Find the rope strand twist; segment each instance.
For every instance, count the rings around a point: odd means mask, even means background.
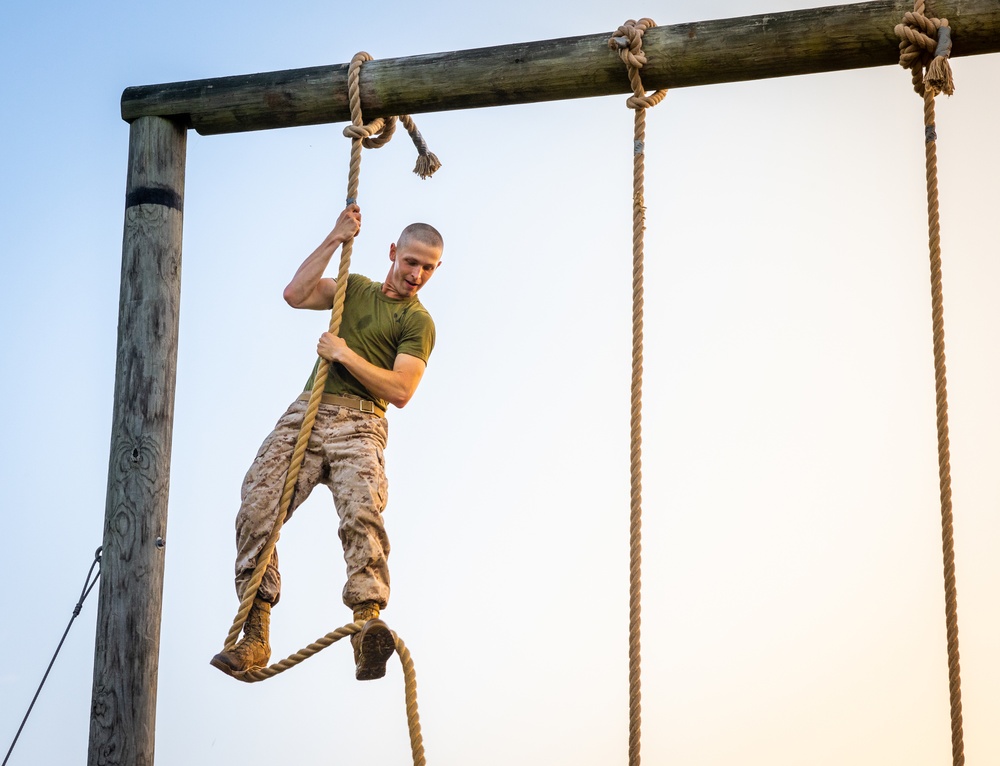
[[[633,173],[633,259],[632,356],[630,414],[630,499],[629,702],[629,766],[640,766],[641,706],[641,656],[640,647],[641,625],[641,439],[643,340],[643,260],[645,220],[644,185],[645,111],[662,101],[668,91],[660,90],[647,94],[642,84],[640,70],[648,61],[642,46],[644,32],[657,25],[650,18],[629,20],[609,39],[609,48],[616,50],[626,66],[633,95],[626,100],[627,107],[634,110]]]
[[[953,766],[961,766],[965,763],[964,752],[958,631],[950,457],[942,279],[934,99],[939,92],[949,95],[955,91],[949,62],[951,39],[948,20],[925,17],[923,0],[915,0],[913,12],[908,12],[895,30],[900,39],[900,65],[912,71],[913,90],[923,97],[928,234],[930,264],[939,476],[949,680]]]

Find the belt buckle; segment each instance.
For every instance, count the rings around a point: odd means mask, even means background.
[[[367,413],[374,414],[374,403],[370,401],[361,399],[359,401],[359,408],[362,413]]]

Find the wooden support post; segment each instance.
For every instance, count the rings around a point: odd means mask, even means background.
[[[895,65],[900,57],[894,28],[913,7],[912,0],[873,0],[861,3],[657,27],[646,31],[642,43],[649,60],[641,76],[647,89],[675,88],[871,67]],[[366,118],[632,93],[626,68],[608,44],[612,29],[595,35],[366,62],[360,76],[362,108]],[[338,122],[351,119],[347,99],[347,63],[301,69],[127,88],[122,95],[122,117],[127,121],[150,115],[171,117],[206,135]],[[933,14],[949,19],[953,32],[953,57],[1000,52],[1000,4],[995,0],[934,0]]]
[[[115,391],[97,625],[88,766],[153,766],[157,679],[179,316],[183,196],[187,130],[176,123],[159,117],[144,117],[131,124],[122,263]]]

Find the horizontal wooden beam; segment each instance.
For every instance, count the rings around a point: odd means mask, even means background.
[[[893,31],[913,0],[876,0],[854,4],[658,27],[645,32],[644,45],[649,61],[641,76],[647,89],[684,87],[890,65],[898,61],[898,41]],[[364,64],[360,78],[363,113],[367,118],[631,93],[624,65],[607,45],[611,30],[595,35],[373,61]],[[130,122],[142,116],[169,117],[207,135],[348,121],[347,63],[310,68],[127,88],[122,95],[122,118]],[[934,14],[948,19],[953,30],[953,57],[1000,52],[1000,3],[995,0],[935,0]]]

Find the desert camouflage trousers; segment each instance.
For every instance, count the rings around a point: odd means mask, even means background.
[[[387,502],[384,451],[387,443],[388,423],[385,418],[334,405],[320,404],[286,521],[320,482],[331,490],[339,519],[338,533],[342,544],[348,579],[342,593],[344,603],[350,607],[372,600],[385,608],[389,595],[389,575],[387,564],[390,547],[381,516]],[[240,598],[256,566],[257,558],[274,526],[292,454],[307,405],[306,401],[296,400],[282,416],[262,445],[243,482],[241,506],[236,519],[236,591]],[[267,602],[278,603],[281,583],[276,549],[258,591],[258,596]]]

